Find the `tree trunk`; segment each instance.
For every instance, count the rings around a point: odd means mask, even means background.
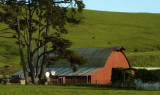
[[[29,44],[28,48],[29,52],[28,50],[29,56],[28,54],[29,58],[29,64],[28,62],[31,73],[31,76],[33,84],[38,84],[38,83],[35,73],[34,68],[35,70],[33,59],[33,52],[32,39],[32,13],[31,15],[32,10],[30,6],[29,7]],[[31,0],[28,0],[29,6],[31,4]]]
[[[17,20],[17,24],[18,30],[17,31],[18,35],[19,49],[21,60],[21,62],[24,74],[26,82],[26,85],[30,83],[29,79],[29,75],[27,70],[24,58],[23,49],[22,44],[20,30],[20,26],[18,18]]]
[[[40,48],[37,50],[37,55],[36,68],[36,78],[39,83],[39,72],[40,60],[39,55],[40,57]],[[41,25],[39,23],[39,30],[38,39],[38,43],[37,47],[40,47],[41,44],[40,45],[41,32]],[[39,22],[41,22],[41,18],[39,16]]]
[[[40,80],[44,80],[45,76],[45,71],[47,64],[48,54],[44,54],[43,57],[41,69],[40,76]],[[50,30],[50,23],[48,19],[47,21],[46,34],[48,36],[49,36]],[[44,52],[47,52],[48,50],[48,44],[47,42],[44,46]]]
[[[37,50],[37,57],[36,70],[36,78],[39,78],[39,70],[40,60],[39,55],[40,57],[40,48]],[[40,47],[41,44],[40,40],[41,38],[41,26],[39,23],[39,28],[38,41],[37,47]],[[41,18],[42,20],[41,14],[42,16],[42,10],[40,13],[39,19],[40,24],[41,23]]]

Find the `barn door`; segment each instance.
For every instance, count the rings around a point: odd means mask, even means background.
[[[91,83],[91,76],[88,76],[88,83]]]
[[[59,83],[61,84],[65,84],[65,77],[59,77],[58,80]]]
[[[63,78],[59,78],[59,83],[62,84],[63,84]]]

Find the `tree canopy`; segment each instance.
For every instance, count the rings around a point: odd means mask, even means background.
[[[48,63],[53,63],[57,60],[61,58],[68,60],[71,64],[71,67],[75,70],[77,69],[75,65],[80,65],[84,64],[86,60],[81,56],[76,55],[74,52],[68,49],[69,48],[70,48],[72,44],[73,43],[68,40],[61,37],[61,34],[66,34],[69,32],[65,27],[66,24],[69,23],[77,24],[80,23],[80,19],[77,18],[77,15],[80,14],[85,6],[82,1],[83,0],[0,0],[0,21],[8,25],[10,30],[11,29],[16,32],[17,36],[17,43],[19,46],[19,51],[21,59],[21,63],[23,68],[26,84],[30,84],[29,77],[29,71],[27,70],[27,66],[29,67],[31,75],[32,81],[35,85],[42,82],[40,81],[44,79],[45,72],[45,68],[46,68]],[[35,63],[34,61],[34,57],[35,53],[37,56],[37,62]],[[49,55],[51,53],[55,55],[54,57],[50,58]],[[42,64],[40,64],[40,59],[42,56]],[[49,31],[52,27],[55,31]],[[43,53],[40,53],[40,51],[43,47]],[[25,56],[25,51],[27,54],[27,59]],[[32,35],[37,34],[36,37]],[[49,43],[51,43],[50,47]],[[40,68],[40,73],[39,71]]]

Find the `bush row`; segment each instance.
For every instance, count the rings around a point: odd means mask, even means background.
[[[111,79],[112,83],[115,83],[119,81],[123,82],[125,77],[125,82],[128,83],[134,83],[134,80],[137,79],[141,79],[142,81],[149,82],[159,82],[160,80],[160,76],[159,76],[157,71],[153,70],[141,69],[137,69],[133,71],[134,70],[128,70],[124,68],[114,68],[112,71],[112,75]]]

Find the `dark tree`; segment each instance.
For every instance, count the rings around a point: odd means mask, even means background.
[[[73,70],[76,70],[76,64],[79,65],[85,63],[85,58],[84,60],[82,56],[79,56],[75,55],[73,51],[72,51],[67,48],[70,48],[72,43],[68,40],[61,37],[61,34],[67,34],[68,32],[65,26],[68,23],[78,24],[81,21],[77,19],[77,15],[82,12],[82,10],[84,7],[82,0],[0,0],[0,12],[0,21],[5,23],[12,29],[16,32],[17,36],[16,35],[18,42],[20,55],[21,59],[21,63],[23,68],[26,84],[30,83],[29,79],[29,75],[27,70],[27,66],[28,66],[31,72],[31,77],[33,81],[34,84],[38,84],[38,81],[40,81],[44,79],[46,65],[47,66],[49,62],[50,64],[55,62],[57,60],[62,58],[67,60],[70,61]],[[50,59],[49,55],[51,53],[55,55],[57,55],[51,58]],[[44,52],[40,54],[40,49],[42,49],[43,47]],[[35,62],[34,58],[35,53],[37,57]],[[27,52],[27,59],[25,56],[24,52]],[[55,31],[49,31],[52,27]],[[42,64],[40,64],[40,58],[42,58]],[[33,36],[36,32],[37,36]],[[49,43],[51,43],[51,45],[49,48]],[[39,73],[39,69],[41,69],[40,71]],[[23,47],[26,46],[26,48]],[[39,75],[40,72],[40,77]]]

